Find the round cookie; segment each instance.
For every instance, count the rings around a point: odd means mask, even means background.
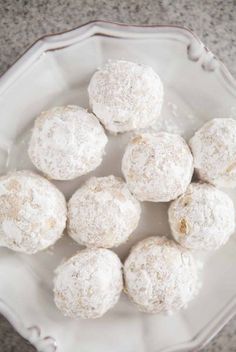
[[[56,187],[43,177],[28,171],[19,171],[0,177],[0,244],[13,250],[30,254],[35,253],[52,245],[62,236],[66,223],[67,208],[65,199],[63,195]]]
[[[168,213],[169,217],[169,222],[172,233],[176,241],[186,248],[200,250],[213,250],[217,249],[226,243],[235,228],[235,211],[233,203],[227,194],[206,183],[192,183],[184,194],[170,204]]]
[[[206,181],[220,187],[227,187],[231,188],[236,187],[236,120],[232,118],[217,118],[205,123],[194,135],[190,140],[189,144],[193,154],[194,160],[194,166],[198,175],[201,180]]]
[[[133,137],[126,148],[122,161],[122,171],[130,190],[139,201],[167,202],[176,198],[185,191],[191,180],[193,172],[193,159],[189,148],[183,138],[178,135],[163,132],[157,133],[140,133]]]
[[[34,165],[49,178],[59,180],[70,180],[87,173],[98,167],[102,161],[105,146],[107,142],[107,138],[102,127],[99,123],[95,116],[79,106],[70,105],[68,106],[55,107],[47,111],[43,112],[36,118],[28,150],[29,157]]]
[[[185,307],[198,293],[200,286],[198,276],[198,270],[197,265],[190,252],[177,244],[173,241],[169,240],[165,237],[156,237],[146,238],[133,247],[124,265],[125,291],[129,297],[136,305],[139,310],[144,312],[151,313],[167,312],[170,313]]]
[[[57,268],[54,283],[54,297],[55,303],[58,308],[65,316],[87,318],[97,318],[103,315],[116,304],[123,288],[122,269],[122,265],[117,255],[108,249],[84,249]]]
[[[90,104],[93,111],[100,120],[107,130],[113,133],[124,132],[136,129],[147,127],[154,124],[159,119],[163,101],[163,86],[159,77],[151,67],[123,60],[117,60],[115,61],[110,61],[93,75],[88,89]]]
[[[137,226],[139,221],[141,210],[139,202],[131,195],[126,184],[122,179],[111,175],[106,177],[92,177],[80,188],[73,195],[68,204],[68,234],[77,242],[88,247],[100,247],[109,248],[117,246],[126,241]]]

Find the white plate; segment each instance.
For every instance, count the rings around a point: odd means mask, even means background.
[[[3,173],[12,169],[33,168],[26,154],[29,130],[36,115],[44,109],[60,104],[78,104],[88,108],[87,86],[92,73],[109,58],[122,58],[150,65],[160,74],[165,86],[165,105],[162,113],[165,121],[163,128],[173,132],[178,132],[187,138],[206,120],[217,117],[236,117],[236,84],[226,68],[204,46],[194,34],[185,28],[164,26],[142,27],[121,25],[102,22],[93,22],[72,31],[53,36],[47,36],[35,43],[0,80],[0,166]],[[192,302],[186,310],[172,316],[140,314],[124,295],[117,306],[101,319],[92,321],[73,320],[62,316],[53,305],[52,284],[53,270],[66,257],[75,253],[80,247],[65,236],[54,248],[31,257],[0,248],[0,310],[20,333],[34,344],[39,351],[77,352],[129,352],[186,351],[202,347],[232,316],[236,310],[236,239],[234,234],[228,244],[221,250],[206,258],[206,264],[203,274],[203,287],[199,297]],[[151,234],[170,234],[167,222],[167,204],[148,204],[144,202],[142,220],[138,229],[129,242],[117,250],[122,259],[126,256],[129,248],[139,239]],[[115,174],[120,176],[120,159],[129,136],[125,134],[118,137],[110,137],[107,153],[102,164],[93,174],[100,175]],[[68,198],[86,177],[70,182],[55,182]],[[236,200],[236,192],[230,192],[231,196]]]

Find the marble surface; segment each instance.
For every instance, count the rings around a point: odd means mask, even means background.
[[[89,0],[85,1],[81,0],[62,1],[52,0],[0,0],[0,45],[1,49],[0,56],[0,74],[4,72],[29,45],[42,35],[62,31],[94,19],[103,19],[120,22],[142,24],[176,24],[188,26],[196,32],[207,46],[225,63],[236,78],[236,0],[217,1],[213,0],[200,1],[190,0],[179,0],[175,1],[167,0],[121,0],[117,1],[113,0]],[[30,352],[35,350],[17,334],[13,330],[3,317],[0,317],[0,352]],[[236,318],[234,318],[203,351],[208,352],[232,352],[236,351]]]

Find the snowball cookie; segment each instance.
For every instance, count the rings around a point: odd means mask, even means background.
[[[92,177],[80,188],[75,193],[70,200],[68,204],[68,234],[77,242],[88,247],[103,247],[108,248],[119,245],[127,240],[130,235],[138,225],[141,211],[139,202],[131,195],[125,182],[120,178],[111,176],[105,177]]]
[[[199,290],[200,286],[198,278],[198,270],[197,265],[189,251],[176,244],[174,241],[168,240],[165,236],[161,237],[148,237],[133,247],[130,254],[126,260],[124,265],[125,291],[131,299],[137,306],[139,310],[147,313],[172,312],[180,309],[186,307],[187,303],[195,297]]]
[[[124,132],[135,129],[144,128],[154,124],[159,117],[163,101],[163,86],[159,77],[151,67],[135,63],[122,60],[110,61],[93,75],[88,89],[90,104],[93,111],[100,120],[107,130],[113,133]]]
[[[102,127],[94,115],[89,113],[80,107],[72,106],[55,107],[45,112],[43,112],[36,118],[29,146],[28,152],[31,160],[36,167],[51,179],[62,180],[69,180],[85,174],[93,170],[101,163],[104,152],[104,148],[107,142],[107,138]]]
[[[54,283],[54,297],[55,303],[58,308],[65,316],[87,318],[96,318],[100,317],[104,314],[116,304],[123,288],[122,265],[117,255],[113,252],[107,249],[98,248],[100,249],[84,249],[57,268]]]
[[[193,162],[191,153],[183,138],[178,135],[163,132],[158,133],[142,133],[137,135],[132,138],[127,147],[122,162],[122,171],[129,187],[130,191],[141,201],[166,202],[176,198],[185,191],[191,180],[193,172]]]
[[[61,237],[66,224],[66,215],[67,211],[65,198],[61,192],[52,184],[44,178],[29,171],[20,171],[8,174],[0,178],[0,245],[4,246],[16,251],[32,254],[44,249],[52,245]]]
[[[221,187],[236,187],[236,120],[232,118],[218,118],[210,121],[203,125],[203,127],[198,130],[189,142],[194,158],[194,166],[200,179]]]
[[[230,236],[234,232],[235,224],[235,212],[233,203],[229,196],[223,192],[208,184],[192,183],[184,194],[172,203],[169,209],[169,221],[173,236],[182,246],[192,249],[207,250],[214,250],[226,243]]]

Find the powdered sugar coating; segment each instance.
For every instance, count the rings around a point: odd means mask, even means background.
[[[235,215],[234,204],[227,194],[208,184],[192,183],[184,194],[174,201],[170,206],[168,214],[169,214],[169,221],[173,236],[182,246],[192,249],[207,250],[213,250],[217,249],[226,243],[235,228]]]
[[[88,90],[90,103],[92,109],[95,114],[100,120],[107,130],[113,133],[123,132],[147,127],[155,123],[160,116],[163,100],[163,86],[159,77],[151,67],[135,63],[122,60],[110,61],[103,67],[94,74],[90,82]]]
[[[185,191],[191,180],[193,172],[193,161],[191,153],[184,139],[178,135],[162,132],[159,133],[140,133],[133,137],[129,143],[125,151],[122,162],[122,171],[129,187],[130,191],[141,201],[166,202],[176,198]]]
[[[231,188],[236,186],[236,120],[232,118],[218,118],[210,121],[203,125],[194,135],[189,142],[194,158],[194,166],[200,179],[221,187],[229,187]]]
[[[172,312],[180,309],[184,307],[195,297],[199,290],[200,286],[198,276],[198,271],[197,266],[190,252],[178,245],[173,241],[167,239],[165,236],[161,237],[148,237],[141,241],[135,246],[131,250],[130,254],[126,260],[124,266],[125,288],[126,292],[131,299],[137,306],[139,310],[147,313]]]
[[[73,195],[68,204],[68,233],[74,240],[83,245],[90,247],[102,247],[109,248],[117,246],[126,241],[137,226],[139,221],[141,210],[139,203],[130,193],[126,184],[122,179],[111,175],[106,177],[92,177],[80,188]]]
[[[55,303],[60,311],[66,316],[72,317],[91,318],[96,318],[100,317],[104,314],[116,304],[123,288],[122,265],[117,255],[108,249],[84,249],[57,268],[54,283],[54,297]]]
[[[49,181],[38,175],[28,171],[18,171],[7,175],[0,178],[0,241],[1,245],[16,251],[32,254],[44,249],[52,245],[61,237],[66,224],[66,216],[67,212],[65,199],[62,193],[52,184]]]
[[[55,107],[47,111],[43,112],[36,118],[28,150],[29,155],[34,165],[46,175],[50,178],[58,180],[69,180],[85,174],[95,169],[101,163],[105,146],[107,142],[107,138],[102,127],[94,115],[89,113],[84,109],[78,106],[70,105],[68,106]]]

